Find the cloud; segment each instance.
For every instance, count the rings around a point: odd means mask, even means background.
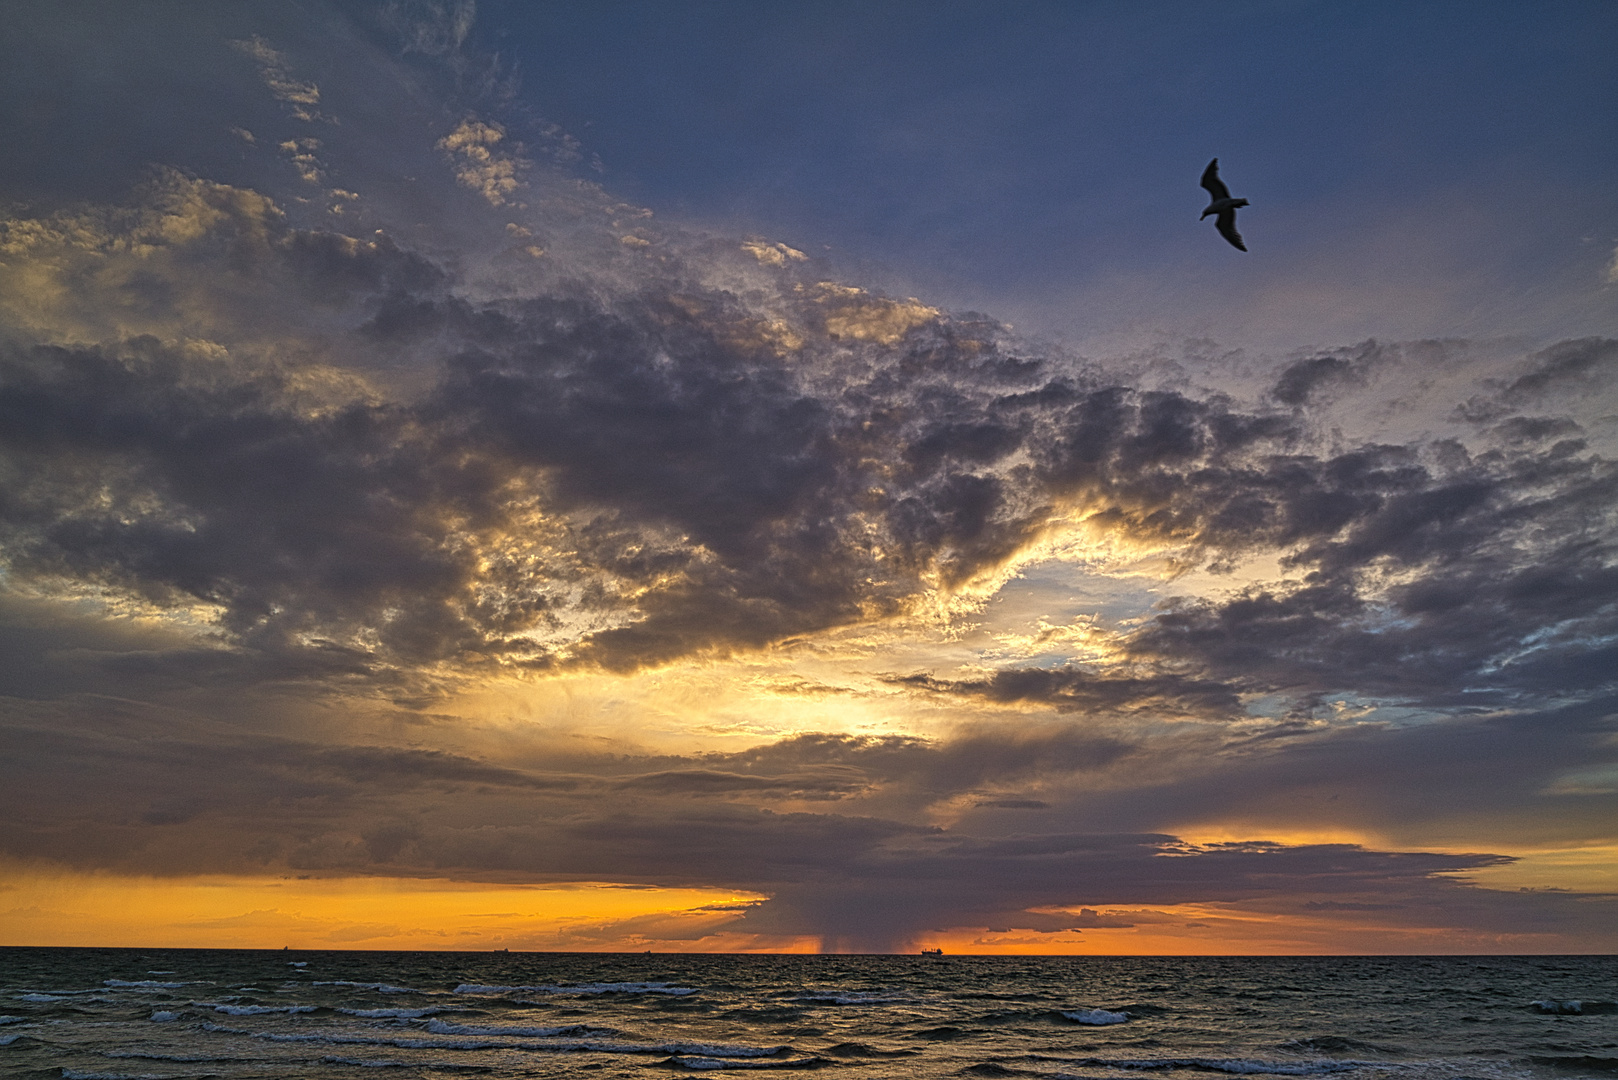
[[[465,186],[477,191],[493,206],[504,206],[524,185],[520,175],[525,165],[520,159],[497,148],[507,135],[500,124],[467,119],[439,141],[437,146],[455,162],[456,177]]]
[[[986,678],[946,681],[929,675],[889,676],[892,683],[938,693],[968,696],[1005,704],[1035,703],[1054,707],[1062,711],[1088,710],[1150,709],[1159,714],[1187,713],[1229,717],[1240,714],[1240,699],[1236,683],[1190,679],[1166,673],[1149,677],[1099,676],[1077,668],[1010,668],[998,670]]]
[[[320,89],[312,82],[300,80],[293,76],[290,63],[286,55],[276,50],[262,37],[255,35],[249,39],[231,41],[232,47],[252,59],[258,66],[262,79],[276,99],[292,106],[292,114],[302,121],[325,120],[316,107],[321,101]]]
[[[1026,340],[995,320],[854,284],[792,246],[664,225],[569,170],[582,155],[564,133],[467,89],[372,132],[375,101],[265,36],[232,34],[279,104],[215,127],[244,165],[230,177],[158,167],[120,201],[12,208],[0,223],[0,641],[6,854],[133,873],[306,872],[722,885],[771,895],[768,903],[599,933],[812,935],[853,948],[890,948],[940,928],[1124,929],[1112,908],[1204,904],[1434,920],[1433,925],[1586,933],[1611,911],[1607,900],[1496,893],[1463,880],[1502,861],[1477,835],[1601,840],[1613,794],[1566,778],[1609,761],[1618,588],[1612,521],[1618,478],[1596,435],[1618,342],[1571,338],[1474,379],[1465,342],[1364,344],[1297,355],[1241,399],[1174,376],[1155,384]],[[760,732],[758,745],[598,746],[548,727],[580,680],[603,680],[614,716],[700,710],[657,681],[663,672],[741,665],[760,695],[711,705],[715,729]],[[465,54],[471,5],[425,3],[383,13],[413,64]],[[1418,382],[1446,410],[1374,439],[1338,424],[1357,391]],[[1180,838],[1233,821],[1257,836],[1342,828],[1365,842],[1192,843]],[[990,603],[1040,570],[1070,583],[1027,600],[1027,635]],[[1084,586],[1145,581],[1133,610],[1088,616]],[[512,684],[524,702],[498,723],[454,697]],[[317,106],[345,117],[307,134]]]
[[[1358,446],[1319,456],[1297,419],[1183,393],[1110,384],[1061,360],[1021,358],[1004,328],[845,288],[803,283],[792,266],[762,268],[768,289],[748,303],[699,279],[707,264],[664,257],[631,289],[603,297],[572,285],[487,301],[458,295],[453,271],[388,239],[290,226],[276,204],[252,192],[171,175],[153,184],[142,207],[9,223],[13,342],[0,358],[0,402],[14,479],[0,513],[16,580],[93,583],[161,605],[204,604],[239,643],[348,649],[359,663],[597,665],[616,671],[766,646],[785,637],[901,616],[948,596],[983,589],[1074,527],[1194,567],[1274,551],[1304,582],[1169,605],[1122,644],[1136,671],[1004,670],[982,679],[913,685],[1065,707],[1137,704],[1235,713],[1239,692],[1349,688],[1437,703],[1456,688],[1593,687],[1612,579],[1601,514],[1612,498],[1613,469],[1574,440],[1530,445],[1528,420],[1498,429],[1513,441],[1475,456],[1449,442]],[[1586,340],[1548,351],[1500,394],[1514,401],[1599,369],[1611,345]],[[443,358],[437,378],[412,396],[383,395],[363,376],[399,345]],[[277,332],[313,357],[263,361]]]

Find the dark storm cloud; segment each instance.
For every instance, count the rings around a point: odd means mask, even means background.
[[[1329,796],[1337,803],[1332,823],[1431,820],[1435,801],[1461,817],[1491,812],[1518,816],[1549,799],[1547,781],[1601,756],[1610,710],[1419,729],[1337,732],[1292,746],[1209,748],[1173,782],[1115,785],[1132,760],[1123,745],[1072,726],[1044,731],[981,730],[934,742],[908,737],[800,736],[737,753],[670,757],[528,754],[566,764],[565,772],[503,764],[471,754],[263,737],[249,724],[221,722],[207,708],[176,712],[120,701],[90,698],[10,707],[0,792],[3,854],[93,868],[164,874],[211,872],[383,873],[485,880],[612,880],[651,885],[706,885],[755,890],[772,896],[732,928],[825,938],[829,946],[896,949],[931,929],[972,925],[1043,932],[1112,923],[1027,909],[1229,903],[1282,912],[1334,904],[1488,932],[1596,932],[1612,906],[1601,898],[1488,892],[1458,883],[1452,875],[1503,862],[1497,855],[1394,853],[1346,845],[1190,844],[1124,823],[1284,808],[1305,826]],[[947,830],[916,820],[916,806],[963,797],[978,805],[973,816]],[[1049,794],[1043,800],[1002,794],[1031,788]]]
[[[1618,496],[1618,475],[1610,463],[1580,454],[1580,446],[1563,442],[1542,450],[1492,452],[1473,458],[1453,447],[1448,464],[1431,469],[1406,451],[1382,448],[1341,456],[1317,473],[1323,483],[1306,497],[1332,500],[1337,528],[1308,535],[1287,559],[1309,574],[1292,589],[1256,586],[1231,601],[1176,601],[1129,639],[1136,653],[1198,664],[1205,677],[1250,680],[1250,685],[1317,691],[1339,690],[1433,705],[1495,704],[1543,695],[1589,693],[1611,684],[1618,668],[1610,642],[1618,619],[1610,512]]]
[[[959,695],[1004,704],[1032,703],[1051,706],[1063,711],[1096,711],[1147,708],[1157,713],[1229,716],[1239,709],[1240,701],[1236,686],[1226,682],[1189,679],[1169,673],[1147,678],[1096,675],[1073,667],[1003,669],[981,679],[944,680],[928,675],[889,676],[888,682],[941,694]]]
[[[1202,750],[1204,768],[1177,768],[1157,779],[1142,778],[1128,791],[1068,789],[1068,811],[1098,828],[1171,827],[1170,823],[1252,820],[1284,821],[1293,829],[1348,828],[1409,840],[1431,829],[1454,835],[1498,837],[1500,843],[1575,847],[1607,843],[1618,806],[1618,789],[1608,775],[1618,761],[1612,737],[1618,726],[1618,700],[1610,695],[1559,707],[1404,724],[1370,720],[1357,724],[1281,724],[1265,738],[1235,738],[1222,747]]]
[[[1326,458],[1301,452],[1298,422],[1180,393],[1115,386],[1015,354],[998,328],[840,287],[777,275],[774,296],[748,302],[695,280],[696,265],[664,259],[648,284],[606,297],[564,285],[547,295],[475,303],[449,294],[450,273],[391,242],[287,226],[268,203],[215,185],[174,181],[168,187],[207,239],[169,247],[168,277],[230,327],[251,295],[316,296],[360,356],[399,337],[426,340],[445,358],[437,385],[410,401],[385,401],[344,388],[329,368],[229,363],[147,337],[93,346],[11,345],[0,359],[1,437],[9,467],[0,506],[12,574],[126,589],[158,604],[208,603],[235,642],[343,649],[355,665],[502,658],[543,665],[584,662],[624,670],[703,652],[756,648],[789,636],[898,614],[933,585],[957,587],[1006,564],[1064,514],[1216,566],[1267,548],[1308,573],[1303,588],[1172,608],[1132,638],[1134,656],[1181,668],[1125,677],[1012,670],[949,689],[997,700],[1098,707],[1153,701],[1202,712],[1234,708],[1238,670],[1247,689],[1345,686],[1428,698],[1490,668],[1494,683],[1585,686],[1595,670],[1582,643],[1602,636],[1613,585],[1601,515],[1613,498],[1613,470],[1573,441],[1470,456],[1451,444],[1359,447]],[[1535,372],[1570,378],[1604,361],[1600,342],[1548,351]],[[1506,668],[1497,661],[1533,634],[1538,647]],[[145,284],[158,320],[174,289]]]
[[[1592,337],[1560,342],[1529,357],[1526,371],[1511,380],[1496,380],[1489,393],[1474,396],[1457,408],[1457,416],[1476,422],[1497,421],[1526,406],[1537,404],[1550,397],[1568,393],[1599,394],[1612,384],[1614,373],[1618,371],[1618,340]]]
[[[136,341],[116,350],[37,347],[0,358],[0,436],[10,473],[0,506],[12,574],[127,589],[161,605],[198,601],[221,607],[220,626],[238,640],[281,649],[298,639],[341,637],[346,645],[362,626],[399,657],[428,661],[478,637],[472,554],[454,551],[446,515],[482,516],[495,479],[422,459],[422,447],[400,437],[410,419],[391,408],[350,404],[311,417],[289,391],[285,372],[217,380],[153,341]]]

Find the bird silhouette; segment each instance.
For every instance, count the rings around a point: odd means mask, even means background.
[[[1212,200],[1199,219],[1204,219],[1211,214],[1216,215],[1216,229],[1228,242],[1241,251],[1248,251],[1235,226],[1236,209],[1250,205],[1248,200],[1241,198],[1232,198],[1229,189],[1218,175],[1218,159],[1214,158],[1209,164],[1202,175],[1200,186],[1208,191]]]

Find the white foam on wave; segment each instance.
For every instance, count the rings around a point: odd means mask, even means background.
[[[0,1015],[0,1025],[21,1022],[26,1019],[26,1017],[6,1015]]]
[[[191,982],[181,981],[132,980],[106,979],[102,984],[107,987],[121,989],[173,989],[196,984]]]
[[[288,962],[288,966],[296,968],[304,968],[308,966],[308,962]]]
[[[1583,1015],[1583,1000],[1562,1000],[1546,999],[1532,1002],[1542,1013],[1560,1015]]]
[[[793,1000],[800,1002],[846,1005],[868,1005],[909,1002],[915,1000],[910,996],[888,992],[814,992],[797,995]]]
[[[381,993],[423,993],[415,989],[396,986],[384,983],[361,982],[342,980],[333,980],[331,981],[315,981],[307,985],[320,986],[340,986],[361,989],[369,989]]]
[[[152,1022],[162,1023],[175,1021],[179,1019],[179,1014],[172,1011],[163,1010],[153,1011],[149,1019]]]
[[[398,1008],[356,1009],[340,1008],[335,1011],[348,1015],[365,1018],[418,1019],[446,1011],[442,1008],[427,1007],[418,1009]]]
[[[69,1001],[73,999],[66,995],[57,995],[38,993],[22,993],[14,996],[19,1000],[36,1003],[52,1003]]]
[[[569,986],[544,984],[513,986],[463,983],[457,986],[453,992],[457,994],[480,994],[539,993],[585,995],[612,993],[636,993],[681,996],[697,993],[697,988],[674,986],[664,982],[625,982],[621,983],[592,983]]]
[[[1115,1012],[1097,1008],[1068,1011],[1063,1011],[1061,1015],[1072,1021],[1082,1024],[1098,1026],[1120,1024],[1131,1020],[1130,1014],[1123,1012]]]
[[[23,1036],[16,1034],[9,1034],[7,1035],[0,1036],[0,1046],[9,1045]]]

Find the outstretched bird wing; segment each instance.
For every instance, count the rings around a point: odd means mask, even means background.
[[[1247,251],[1243,240],[1236,227],[1236,215],[1234,210],[1226,210],[1219,213],[1216,217],[1216,229],[1227,241],[1240,250]]]
[[[1231,193],[1228,188],[1218,175],[1218,159],[1214,158],[1205,169],[1199,184],[1209,192],[1212,200],[1216,201],[1229,198]]]

